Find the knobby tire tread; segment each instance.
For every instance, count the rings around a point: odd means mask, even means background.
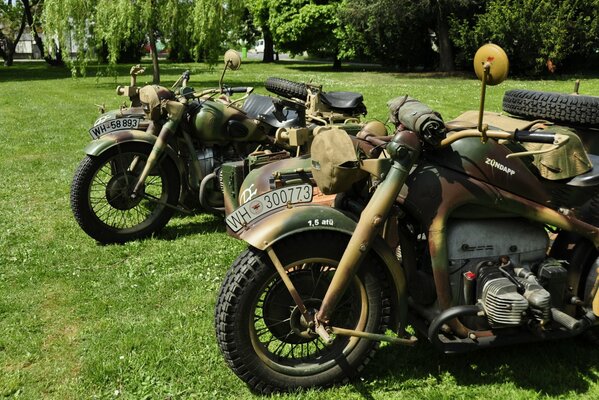
[[[226,275],[218,295],[215,310],[215,327],[218,344],[225,359],[230,368],[254,391],[265,394],[270,394],[282,391],[294,390],[300,387],[311,387],[305,385],[285,387],[270,384],[252,370],[254,359],[237,346],[236,332],[234,326],[236,317],[231,315],[232,311],[242,307],[241,300],[245,286],[254,279],[261,274],[260,269],[264,268],[265,264],[274,269],[265,253],[254,248],[250,247],[236,259]],[[383,276],[380,265],[375,265],[377,272],[377,281],[381,291],[380,299],[380,319],[378,323],[379,331],[384,332],[390,320],[391,306],[387,284]],[[347,383],[350,379],[358,375],[370,361],[379,347],[379,343],[372,343],[372,345],[358,364],[353,366],[354,372],[323,384],[319,384],[320,387],[327,387],[337,384]],[[306,244],[300,236],[296,238],[288,238],[286,245],[295,247],[299,243]],[[319,232],[317,242],[330,244],[331,237]],[[318,374],[325,374],[331,371],[325,371]],[[280,247],[275,251],[279,252]]]
[[[97,221],[93,211],[89,208],[88,197],[89,186],[95,172],[104,162],[105,158],[110,156],[113,152],[109,151],[96,156],[87,155],[79,164],[73,178],[70,194],[70,205],[75,219],[79,225],[90,237],[103,244],[122,243],[147,237],[163,228],[168,222],[174,213],[174,209],[166,207],[153,223],[145,229],[127,234],[123,234],[114,229],[110,229]],[[178,175],[176,168],[170,160],[163,160],[168,176],[168,184],[177,187],[168,187],[169,195],[168,203],[176,205],[178,201],[179,190]],[[122,145],[124,151],[130,149],[139,151],[143,145],[135,143]]]
[[[304,83],[300,83],[281,78],[271,77],[266,80],[265,87],[268,91],[283,97],[290,98],[295,98],[300,99],[305,101],[307,99],[308,93],[306,85]]]
[[[514,115],[534,119],[545,119],[557,122],[582,126],[589,126],[594,127],[599,126],[599,97],[538,91],[515,89],[506,92],[503,99],[503,110]]]

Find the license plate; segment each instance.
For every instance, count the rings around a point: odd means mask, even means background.
[[[89,133],[92,139],[96,139],[100,137],[109,133],[121,130],[135,129],[139,127],[140,121],[143,119],[134,117],[127,117],[123,118],[118,118],[109,120],[98,124],[89,129]]]
[[[310,184],[302,184],[276,189],[258,196],[244,204],[228,216],[225,221],[227,225],[233,232],[237,232],[244,227],[261,216],[275,209],[284,207],[291,204],[308,203],[312,201],[313,189]]]

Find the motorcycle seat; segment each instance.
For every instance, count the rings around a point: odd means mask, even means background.
[[[599,155],[588,154],[587,155],[593,166],[591,170],[583,174],[577,176],[567,182],[567,185],[573,186],[584,187],[596,186],[599,185]]]
[[[256,94],[252,94],[245,100],[242,110],[251,118],[257,119],[277,128],[298,126],[300,124],[300,120],[297,111],[286,107],[280,112],[277,112],[272,97]]]
[[[342,109],[352,109],[356,108],[362,104],[363,100],[363,95],[359,93],[353,92],[329,92],[327,93],[321,93],[320,97],[322,102],[333,108]]]

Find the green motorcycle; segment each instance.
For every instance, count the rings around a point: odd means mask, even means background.
[[[289,156],[289,151],[301,152],[302,140],[282,133],[293,128],[302,134],[319,125],[355,120],[366,111],[360,94],[352,93],[324,93],[319,87],[297,83],[278,78],[270,78],[266,83],[266,89],[285,97],[279,98],[254,94],[251,87],[228,87],[222,84],[225,71],[239,69],[241,61],[237,53],[231,50],[225,54],[225,66],[217,88],[197,91],[187,85],[190,77],[186,71],[171,88],[154,85],[136,86],[136,76],[144,70],[138,66],[131,69],[131,85],[117,87],[117,94],[131,98],[131,106],[104,113],[98,118],[89,132],[93,139],[84,150],[86,154],[76,171],[71,188],[71,207],[76,220],[87,234],[101,243],[120,243],[148,236],[163,228],[175,212],[189,213],[200,211],[222,214],[224,210],[223,187],[228,176],[224,176],[221,167],[224,163],[240,163],[253,153],[263,163]],[[237,93],[243,97],[233,100],[230,96]]]
[[[444,353],[457,353],[504,345],[584,336],[599,344],[599,156],[589,153],[574,130],[541,120],[529,121],[484,112],[484,94],[477,117],[445,122],[438,113],[407,95],[390,102],[391,119],[396,127],[394,135],[380,138],[363,132],[353,137],[338,128],[316,135],[311,148],[311,171],[320,191],[337,195],[334,208],[311,204],[312,187],[309,183],[285,185],[255,197],[231,214],[239,219],[229,227],[249,246],[232,264],[219,291],[215,314],[216,340],[229,367],[254,390],[264,393],[328,386],[357,377],[371,360],[381,341],[402,345],[415,345],[418,335]],[[500,47],[488,44],[476,53],[474,67],[484,87],[500,83],[507,77],[507,57]]]

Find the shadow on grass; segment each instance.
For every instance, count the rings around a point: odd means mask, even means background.
[[[531,390],[538,394],[548,396],[558,396],[570,393],[583,394],[589,390],[589,382],[597,381],[596,361],[599,356],[599,349],[578,338],[558,341],[543,342],[488,349],[470,353],[455,355],[447,355],[437,352],[430,343],[419,343],[415,348],[386,347],[375,356],[366,369],[365,383],[356,383],[354,388],[362,394],[364,399],[371,399],[370,390],[403,387],[403,381],[420,381],[434,379],[438,384],[448,380],[462,387],[481,387],[509,383],[520,389]],[[414,386],[408,382],[406,386]]]
[[[44,62],[19,62],[10,67],[0,66],[0,81],[24,81],[47,80],[71,78],[73,73],[68,66],[58,67],[50,66]],[[127,64],[119,64],[112,67],[102,64],[88,65],[86,69],[86,78],[99,78],[104,79],[115,77],[119,81],[118,84],[127,84],[130,70],[133,63]],[[170,75],[178,75],[182,73],[186,70],[190,70],[194,74],[212,73],[216,75],[215,82],[218,82],[218,77],[221,71],[220,65],[210,68],[207,64],[179,63],[172,63],[161,60],[160,69],[161,76]],[[141,63],[146,69],[145,73],[139,77],[140,82],[152,80],[152,65],[144,61]],[[124,76],[127,81],[119,82]]]
[[[223,233],[226,231],[224,221],[222,217],[214,216],[208,216],[199,221],[183,216],[174,218],[165,228],[164,228],[154,236],[155,239],[162,240],[171,241],[181,237],[211,233]]]
[[[249,80],[240,80],[228,79],[225,75],[224,85],[231,87],[253,87],[256,89],[265,87],[265,81]],[[189,84],[194,89],[199,92],[206,89],[217,88],[219,83],[217,79],[205,81],[194,81],[194,76],[192,75]],[[128,79],[119,79],[116,81],[108,81],[104,80],[93,85],[95,88],[104,89],[114,89],[119,85],[128,85],[129,83]],[[174,80],[164,80],[160,85],[170,88],[174,82]],[[143,86],[147,82],[140,77],[138,80],[138,86]],[[242,96],[238,94],[237,96]]]

